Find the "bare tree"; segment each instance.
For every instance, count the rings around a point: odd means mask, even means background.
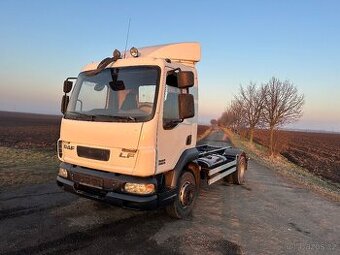
[[[239,95],[235,96],[235,100],[239,102],[242,106],[243,119],[246,125],[249,129],[249,140],[252,145],[253,141],[254,133],[255,128],[259,123],[262,112],[264,101],[264,94],[262,89],[257,88],[255,83],[250,82],[250,84],[245,88],[241,86]]]
[[[243,115],[244,117],[243,111],[242,102],[236,100],[232,100],[230,104],[222,114],[223,115],[219,118],[218,123],[219,125],[227,127],[231,129],[236,133],[240,133],[239,132],[244,126],[244,122]]]
[[[225,111],[223,112],[221,116],[218,120],[218,125],[230,128],[232,128],[233,124],[235,121],[235,117],[232,112],[230,107],[231,106],[227,107]]]
[[[262,89],[264,94],[264,105],[262,117],[264,122],[269,128],[270,135],[269,146],[271,157],[274,153],[273,146],[274,130],[281,126],[295,121],[299,119],[302,115],[302,110],[304,103],[304,95],[298,95],[297,88],[293,84],[288,81],[281,82],[278,78],[273,77],[267,84],[263,85]]]
[[[222,114],[218,121],[219,125],[221,125],[227,127],[231,129],[236,133],[238,133],[238,131],[244,127],[243,109],[242,102],[236,100],[232,100],[230,104],[227,108]]]
[[[243,103],[242,101],[234,100],[231,103],[230,108],[233,118],[232,126],[235,133],[241,134],[241,129],[242,131],[245,127],[244,110]]]

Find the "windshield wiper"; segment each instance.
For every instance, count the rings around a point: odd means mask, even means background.
[[[131,116],[121,116],[107,115],[101,114],[103,115],[93,115],[95,121],[98,117],[101,120],[122,120],[131,121],[135,122],[136,120],[136,118]]]
[[[70,112],[66,112],[65,117],[68,118],[82,120],[89,120],[93,121],[94,120],[94,116],[92,115],[87,114],[78,112],[74,112],[72,111]]]
[[[105,121],[119,120],[124,121],[130,121],[135,122],[136,120],[136,118],[131,116],[118,116],[101,114],[97,114],[93,115],[77,112],[66,112],[65,117],[71,119],[83,120],[96,121],[96,120]]]
[[[131,116],[113,116],[116,118],[126,120],[136,121],[136,118]]]

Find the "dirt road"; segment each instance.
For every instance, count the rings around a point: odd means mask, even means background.
[[[106,205],[63,192],[54,183],[50,183],[0,191],[0,254],[152,254],[317,254],[340,254],[340,206],[286,181],[272,171],[251,160],[246,175],[246,184],[242,186],[226,185],[221,182],[210,187],[203,187],[192,216],[185,220],[172,220],[162,210],[147,212],[132,211]],[[225,144],[222,133],[216,132],[211,134],[205,142],[221,145]]]

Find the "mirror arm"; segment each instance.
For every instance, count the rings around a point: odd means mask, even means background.
[[[173,70],[168,71],[168,74],[172,74],[177,72],[178,70],[180,73],[181,69],[182,68],[178,68],[168,67],[172,69]]]
[[[66,81],[71,80],[77,80],[79,78],[77,77],[68,77],[66,80]]]

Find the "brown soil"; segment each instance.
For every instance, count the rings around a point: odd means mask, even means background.
[[[340,182],[340,134],[332,133],[315,133],[309,132],[287,131],[276,131],[275,147],[276,151],[280,153],[289,160],[294,163],[309,170],[311,172],[317,175],[336,182]],[[257,130],[254,138],[255,142],[259,143],[266,146],[268,145],[268,132],[265,130]]]
[[[203,133],[207,131],[210,127],[211,126],[205,125],[198,125],[198,129],[197,132],[198,136],[202,135]]]
[[[11,147],[23,149],[38,148],[52,149],[54,150],[56,142],[59,136],[59,132],[61,116],[34,114],[25,113],[3,112],[0,111],[0,146],[5,147]]]

